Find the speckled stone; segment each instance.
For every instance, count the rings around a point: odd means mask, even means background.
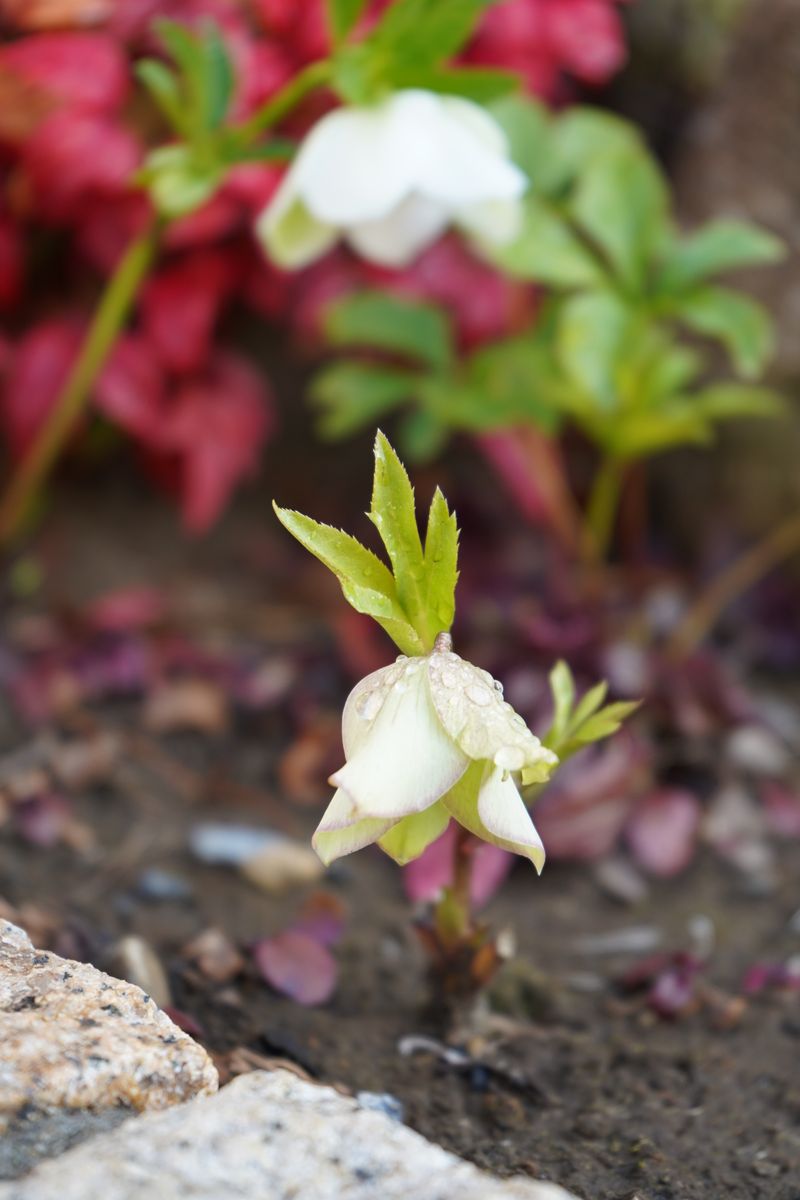
[[[358,1101],[280,1070],[241,1076],[212,1097],[198,1099],[168,1112],[142,1116],[37,1168],[25,1181],[0,1187],[0,1200],[217,1200],[415,1200],[573,1200],[561,1187],[525,1179],[497,1180],[435,1145],[383,1113],[362,1107]]]
[[[206,1052],[174,1024],[140,988],[102,973],[94,967],[35,950],[25,933],[7,921],[0,921],[0,1134],[21,1117],[77,1110],[96,1112],[121,1107],[136,1111],[165,1108],[200,1094],[214,1092],[218,1085],[217,1073]]]

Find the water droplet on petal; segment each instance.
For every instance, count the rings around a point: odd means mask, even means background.
[[[506,771],[516,771],[521,770],[525,763],[526,759],[526,755],[523,749],[517,746],[503,746],[495,753],[494,760],[495,765]]]
[[[473,703],[479,706],[485,706],[489,704],[491,700],[491,694],[487,688],[480,684],[472,684],[466,688],[466,697]]]

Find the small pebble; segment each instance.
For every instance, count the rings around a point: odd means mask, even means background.
[[[595,880],[600,888],[613,899],[625,904],[634,905],[643,901],[647,896],[649,890],[645,879],[629,860],[620,855],[607,858],[596,865],[593,872]]]
[[[726,745],[726,754],[730,762],[741,769],[757,775],[782,775],[789,766],[789,757],[787,749],[783,742],[766,728],[758,725],[747,725],[737,729],[728,737]]]
[[[369,1111],[379,1112],[400,1123],[404,1122],[405,1114],[404,1104],[398,1099],[389,1093],[375,1093],[367,1091],[359,1091],[355,1097],[360,1107]]]
[[[190,848],[196,858],[208,864],[239,867],[271,843],[282,840],[282,836],[272,831],[248,826],[213,823],[203,823],[193,827],[190,836]]]
[[[190,899],[193,893],[190,885],[185,879],[159,868],[149,868],[140,875],[136,884],[136,891],[140,898],[151,902],[174,901],[181,901]]]
[[[662,932],[654,926],[630,926],[619,930],[581,937],[572,944],[578,954],[593,955],[634,954],[645,953],[658,947],[662,941]]]
[[[304,886],[318,881],[325,874],[325,867],[309,844],[285,838],[277,838],[240,865],[240,872],[248,881],[268,893],[278,895],[293,888]]]
[[[172,1006],[171,990],[165,970],[154,950],[143,938],[133,935],[122,937],[115,947],[109,963],[110,972],[141,988],[161,1009]]]
[[[188,959],[192,961],[206,978],[216,983],[228,983],[244,970],[245,960],[231,940],[221,930],[211,927],[200,933],[185,947],[183,952]]]

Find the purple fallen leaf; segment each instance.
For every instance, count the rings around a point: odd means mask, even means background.
[[[686,960],[682,962],[677,960],[674,965],[658,976],[647,995],[647,1002],[650,1008],[662,1017],[673,1018],[681,1015],[690,1005],[694,998],[697,976],[703,968],[699,962]]]
[[[345,928],[347,916],[347,908],[343,901],[332,892],[319,891],[312,894],[304,904],[297,919],[293,924],[292,931],[306,935],[323,946],[333,946],[340,940]]]
[[[71,804],[65,797],[56,792],[48,791],[27,798],[16,803],[12,809],[13,816],[16,827],[21,836],[31,844],[44,848],[50,848],[59,842],[71,818]]]
[[[762,962],[753,964],[745,974],[742,985],[742,990],[745,995],[756,995],[769,988],[774,988],[792,991],[800,991],[800,961],[791,960],[787,963],[776,963]]]
[[[800,793],[778,782],[771,781],[764,784],[759,792],[764,811],[767,826],[774,833],[785,838],[800,838]]]
[[[337,985],[338,971],[336,962],[327,948],[303,932],[288,931],[271,938],[260,940],[253,948],[253,958],[260,973],[267,983],[277,991],[305,1006],[314,1006],[326,1003],[333,995]]]
[[[700,807],[696,797],[686,790],[665,788],[653,791],[639,801],[625,828],[625,838],[637,863],[655,876],[666,878],[674,876],[686,868],[693,858],[700,822]]]
[[[442,836],[432,843],[420,857],[409,864],[403,872],[404,887],[409,898],[414,902],[431,902],[452,882],[454,845],[456,836],[455,826],[451,825]],[[497,891],[513,866],[515,856],[492,845],[474,840],[471,885],[472,902],[479,908],[486,904]]]

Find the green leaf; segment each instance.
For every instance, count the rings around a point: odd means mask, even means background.
[[[373,617],[389,634],[403,652],[412,655],[425,653],[425,648],[407,618],[398,598],[395,582],[387,566],[349,534],[318,522],[295,511],[284,509],[273,503],[274,511],[285,528],[308,550],[336,575],[346,599],[357,611]]]
[[[161,61],[154,59],[145,59],[134,65],[135,74],[148,90],[157,105],[174,130],[184,136],[188,136],[188,129],[184,113],[179,82],[175,74]]]
[[[776,417],[785,415],[787,411],[786,398],[776,391],[767,388],[735,383],[724,383],[708,387],[694,394],[691,399],[706,418],[713,420],[719,420],[742,417]]]
[[[207,131],[211,131],[219,127],[227,116],[235,85],[235,78],[231,60],[224,42],[215,25],[211,24],[205,28],[201,41],[200,75],[198,82],[201,99],[201,117],[202,127]]]
[[[548,747],[553,748],[564,740],[569,731],[575,697],[575,683],[571,670],[565,661],[559,660],[550,672],[549,680],[554,708],[553,718],[550,730],[543,740]]]
[[[435,369],[446,369],[451,362],[454,354],[449,321],[441,310],[432,305],[402,300],[376,290],[348,296],[328,307],[325,318],[325,333],[332,345],[368,347],[409,357],[424,363]]]
[[[668,193],[662,174],[643,147],[624,147],[593,159],[579,180],[570,208],[572,215],[581,228],[605,254],[625,286],[638,291],[643,287],[648,269],[668,232]]]
[[[458,578],[458,554],[459,534],[455,514],[451,512],[441,491],[437,486],[430,508],[425,542],[424,557],[426,588],[426,603],[429,614],[435,619],[435,633],[451,629],[455,614],[455,591]]]
[[[633,152],[639,154],[646,153],[636,126],[622,118],[613,115],[604,110],[587,106],[572,106],[556,121],[555,140],[556,152],[562,177],[567,180],[575,179],[597,158]]]
[[[678,240],[671,246],[659,276],[657,287],[665,292],[682,291],[712,275],[744,266],[776,262],[785,257],[785,246],[777,237],[752,224],[735,220],[724,219],[711,222],[694,234]]]
[[[618,297],[609,292],[597,291],[578,295],[568,299],[561,305],[557,337],[557,354],[563,369],[576,385],[589,395],[597,408],[608,413],[613,412],[619,404],[618,365],[625,348],[636,334],[636,321],[632,313]]]
[[[318,425],[323,436],[334,438],[348,436],[366,425],[374,426],[379,419],[412,396],[418,379],[414,374],[394,368],[353,361],[337,362],[322,370],[313,380],[310,391],[311,399],[323,410]]]
[[[389,54],[393,63],[407,69],[417,69],[438,64],[454,56],[469,39],[481,15],[496,0],[418,0],[395,0],[374,31],[370,41],[377,50]]]
[[[197,162],[194,156],[192,147],[184,144],[160,147],[150,153],[137,176],[137,181],[148,189],[156,209],[164,217],[175,219],[193,212],[212,197],[222,181],[223,170],[219,165],[211,168]]]
[[[744,376],[750,378],[757,376],[772,353],[774,342],[772,325],[768,312],[759,304],[734,290],[707,285],[683,296],[673,309],[673,315],[697,333],[717,339],[724,345],[738,371]]]
[[[605,739],[611,736],[619,730],[624,721],[640,707],[641,701],[621,701],[610,704],[576,728],[573,735],[575,741],[581,745],[585,745]]]
[[[712,439],[712,430],[707,417],[690,397],[673,402],[672,406],[661,410],[626,413],[621,416],[608,431],[608,448],[619,457],[632,459],[650,456],[679,445],[690,444],[705,444]]]
[[[520,78],[512,72],[489,68],[466,66],[449,68],[441,67],[411,70],[406,73],[399,68],[392,74],[395,87],[416,88],[438,93],[461,96],[480,104],[486,105],[520,88]]]
[[[557,213],[547,201],[533,195],[526,199],[523,210],[523,227],[519,236],[506,245],[482,245],[482,253],[514,278],[524,279],[559,288],[568,288],[597,285],[603,282],[604,270],[597,258]]]
[[[398,440],[407,458],[416,463],[428,463],[441,454],[448,438],[448,428],[436,414],[424,408],[407,413],[401,420],[398,429]]]
[[[368,516],[376,527],[386,548],[393,568],[399,600],[410,622],[432,646],[433,639],[427,626],[427,614],[425,601],[424,556],[415,514],[414,492],[405,468],[383,433],[378,431],[375,442],[375,468],[371,508]]]
[[[358,22],[366,5],[366,0],[326,0],[329,25],[335,42],[341,41],[348,35]]]
[[[502,98],[491,106],[491,113],[506,134],[512,159],[528,175],[532,190],[537,195],[551,196],[562,186],[564,179],[563,166],[559,163],[552,117],[541,103],[526,96],[516,95]]]
[[[530,422],[550,434],[557,433],[567,384],[552,351],[552,340],[544,321],[540,320],[533,335],[529,333],[494,343],[473,353],[464,366],[464,386],[452,393],[449,408],[450,420],[455,426],[477,432],[500,427]]]

